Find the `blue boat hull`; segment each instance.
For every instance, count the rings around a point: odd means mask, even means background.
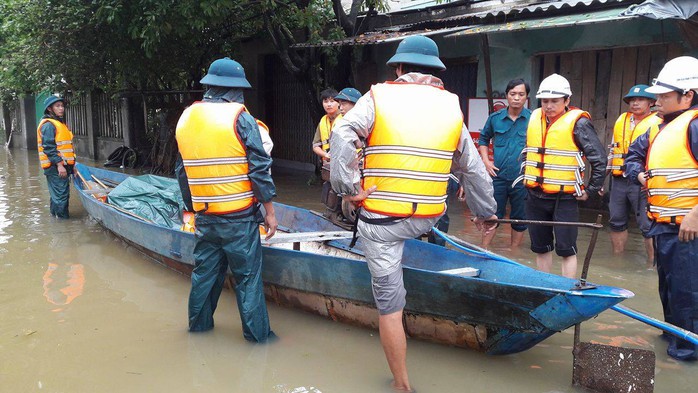
[[[404,325],[409,336],[496,354],[516,353],[530,348],[553,334],[593,317],[625,299],[633,296],[632,292],[620,288],[601,286],[584,291],[574,290],[576,281],[538,271],[514,262],[506,263],[481,256],[470,255],[415,240],[406,241],[403,260],[405,285],[408,293]],[[301,250],[264,246],[263,278],[268,301],[301,309],[339,321],[377,329],[377,318],[370,287],[370,274],[362,257],[361,242],[353,249],[349,249],[347,240],[334,240],[328,243],[301,244]],[[193,266],[194,235],[151,224],[112,208],[84,190],[82,181],[76,177],[74,182],[84,207],[92,217],[107,229],[158,261],[185,273],[190,272]],[[324,218],[307,210],[281,204],[274,204],[280,228],[301,232],[342,230]],[[78,164],[76,168],[88,180],[92,175],[108,182],[119,183],[129,175]],[[471,266],[480,270],[480,277],[463,277],[440,271]]]

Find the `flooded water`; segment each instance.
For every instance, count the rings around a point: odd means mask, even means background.
[[[285,393],[386,392],[390,377],[377,332],[333,322],[314,315],[269,305],[271,323],[280,340],[267,345],[255,345],[244,342],[232,291],[223,293],[216,315],[216,329],[203,334],[187,333],[187,298],[190,287],[188,278],[153,262],[104,230],[86,215],[73,189],[70,204],[71,220],[60,221],[49,216],[47,187],[34,152],[0,149],[0,381],[0,392],[262,392]],[[419,392],[582,392],[571,386],[573,333],[572,328],[523,353],[499,357],[413,340],[408,341],[408,365],[411,382]],[[698,379],[698,363],[679,363],[665,356],[666,343],[658,337],[659,331],[610,310],[582,325],[582,340],[652,350],[657,354],[656,392],[695,392]],[[601,233],[590,272],[590,281],[632,289],[637,296],[624,303],[658,318],[662,315],[656,291],[656,272],[646,269],[642,240],[636,233],[631,236],[625,256],[612,256],[607,233]],[[278,188],[278,201],[321,211],[319,185],[307,186],[308,175],[285,175],[279,172],[274,175]],[[451,208],[452,234],[477,243],[478,237],[461,206]],[[533,255],[527,250],[527,242],[517,254],[498,246],[495,250],[529,265]],[[494,244],[509,244],[506,226],[498,234]],[[580,230],[580,249],[585,251],[590,233]]]

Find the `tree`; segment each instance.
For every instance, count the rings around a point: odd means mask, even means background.
[[[316,104],[310,106],[313,110],[314,116],[319,118],[322,113],[317,98],[319,91],[325,86],[333,82],[340,86],[354,85],[351,82],[350,67],[341,67],[330,81],[326,80],[321,60],[325,56],[329,65],[333,66],[338,64],[347,65],[352,63],[352,51],[350,47],[330,48],[314,48],[294,49],[294,45],[303,42],[314,44],[324,40],[336,40],[361,34],[362,28],[356,25],[360,10],[368,10],[367,15],[372,15],[376,9],[386,10],[385,0],[351,0],[348,15],[340,0],[322,1],[297,0],[286,3],[270,2],[263,8],[264,26],[270,37],[285,68],[305,85],[308,102]],[[299,30],[301,34],[293,34]]]
[[[253,37],[262,38],[266,35],[273,43],[285,67],[297,78],[306,84],[309,95],[314,97],[327,82],[321,64],[324,57],[329,64],[344,63],[350,60],[351,51],[347,49],[293,49],[294,44],[305,42],[313,43],[359,34],[362,29],[357,24],[360,10],[384,9],[385,0],[352,0],[348,12],[343,9],[341,0],[74,0],[0,0],[0,93],[6,97],[47,88],[60,91],[102,89],[108,91],[189,88],[198,87],[198,81],[211,61],[222,54],[234,52],[241,40]],[[339,82],[348,83],[350,74],[337,76]]]

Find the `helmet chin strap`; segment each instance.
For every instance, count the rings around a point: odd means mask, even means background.
[[[662,82],[658,80],[655,78],[653,81],[653,86],[655,85],[667,88],[680,93],[681,94],[686,95],[689,91],[694,91],[694,95],[695,94],[695,90],[688,88],[683,88],[675,86],[671,84]]]

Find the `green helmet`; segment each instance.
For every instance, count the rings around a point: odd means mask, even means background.
[[[43,111],[45,113],[47,112],[48,108],[58,101],[66,103],[65,102],[64,98],[59,96],[54,95],[50,95],[44,100]]]
[[[638,84],[630,88],[629,92],[623,98],[624,103],[629,103],[630,99],[635,97],[646,98],[653,101],[656,101],[656,96],[653,94],[646,91],[650,86],[642,84]]]
[[[354,103],[355,103],[361,98],[361,94],[357,89],[348,87],[343,89],[335,96],[335,100],[341,100],[348,101]]]
[[[214,61],[210,66],[207,75],[202,78],[200,83],[204,85],[212,86],[233,87],[244,88],[248,89],[252,87],[246,78],[243,67],[237,62],[227,57]]]
[[[399,64],[409,64],[431,68],[443,71],[447,68],[439,58],[439,52],[438,47],[434,41],[426,36],[418,35],[414,35],[406,38],[401,41],[397,48],[395,55],[391,57],[387,63],[388,66],[395,67]]]

